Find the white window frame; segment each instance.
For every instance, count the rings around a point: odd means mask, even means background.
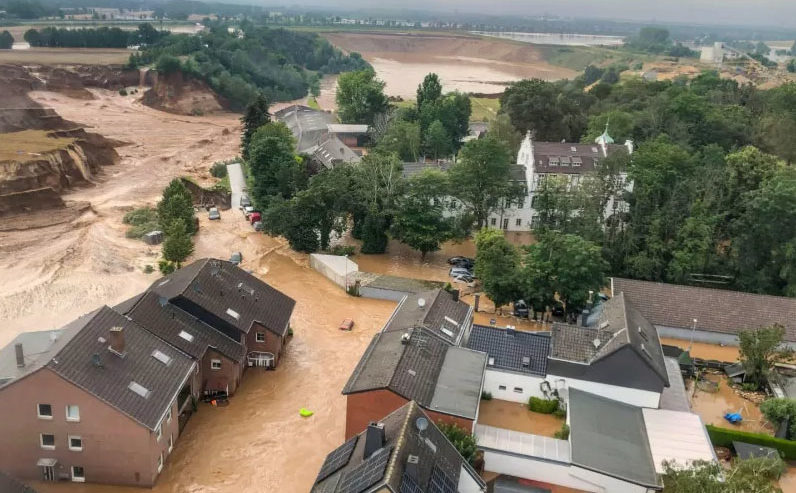
[[[162,436],[162,423],[156,427],[155,432],[157,441],[160,441]]]
[[[220,370],[222,367],[222,361],[219,359],[211,359],[211,370]]]
[[[52,420],[53,418],[52,406],[51,404],[41,403],[37,403],[37,408],[36,406],[37,414],[37,415],[39,419]],[[50,413],[49,415],[45,415],[41,414],[41,406],[43,405],[50,406]]]
[[[255,336],[256,342],[261,343],[266,342],[266,336],[265,332],[256,332]]]
[[[54,450],[56,449],[55,442],[55,434],[51,433],[40,433],[40,448],[46,450]],[[46,435],[54,437],[53,438],[53,445],[45,445],[43,441],[43,437]]]
[[[158,459],[158,465],[157,470],[159,474],[162,470],[164,465],[164,462],[163,453],[161,452]]]
[[[70,469],[72,482],[85,482],[85,469],[81,466],[71,466]],[[84,471],[81,472],[83,472],[82,476],[76,476],[75,472],[75,468],[76,468],[79,467]]]
[[[68,438],[68,446],[69,450],[74,451],[82,451],[83,449],[82,437],[77,435],[69,435]],[[75,439],[80,440],[80,446],[76,447],[72,445],[72,440]]]
[[[171,423],[172,419],[172,407],[170,406],[167,412],[166,418],[166,422],[169,423]]]
[[[168,450],[170,453],[173,449],[173,443],[174,445],[173,438],[173,434],[174,433],[170,434],[168,442]]]
[[[79,407],[78,405],[74,405],[68,404],[70,405],[66,405],[65,410],[66,421],[71,422],[80,422],[80,412]],[[77,416],[75,417],[70,417],[69,411],[70,407],[74,407],[77,411]]]

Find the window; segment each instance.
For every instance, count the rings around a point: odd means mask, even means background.
[[[55,438],[53,434],[40,434],[40,445],[42,449],[55,450]]]
[[[173,408],[169,407],[166,417],[167,424],[168,422],[169,424],[172,420],[172,409]]]
[[[217,370],[221,369],[222,363],[220,359],[212,359],[211,362],[211,369],[213,370]]]
[[[191,334],[183,330],[179,334],[180,337],[189,342],[191,342],[194,340],[194,336]]]
[[[168,450],[170,453],[173,449],[173,434],[170,434],[168,442]]]
[[[523,393],[523,388],[519,387],[514,387],[514,389],[513,389],[515,393]]]
[[[509,221],[508,217],[503,219],[502,229],[506,230],[507,228],[508,230]]]
[[[491,225],[494,226],[496,225],[496,218],[491,218]]]
[[[80,418],[79,407],[76,405],[66,405],[66,420],[72,422],[79,422]]]
[[[518,227],[522,225],[522,220],[521,218],[517,218],[516,221],[516,226],[518,226]]]
[[[158,466],[157,468],[158,472],[161,472],[163,468],[163,454],[161,453],[158,458]]]
[[[499,390],[506,390],[506,386],[504,385],[499,385]]]
[[[74,482],[85,482],[85,477],[84,468],[81,466],[71,466],[72,480]]]
[[[155,430],[156,438],[159,442],[162,436],[162,424],[159,424],[156,428]]]
[[[76,436],[70,435],[69,438],[69,450],[74,451],[82,451],[83,447],[82,446],[82,439],[80,436]]]
[[[165,365],[168,366],[172,363],[172,358],[164,353],[156,349],[155,349],[152,354],[151,356],[159,361]]]
[[[128,384],[128,389],[132,391],[141,397],[146,398],[150,395],[151,391],[134,381],[131,381],[129,385]]]
[[[226,310],[226,314],[235,319],[238,320],[240,316],[238,312],[237,312],[231,308],[229,308]]]
[[[256,342],[265,342],[265,333],[263,332],[257,332],[256,335]]]
[[[41,419],[52,419],[53,415],[52,414],[52,406],[49,404],[38,404],[37,409],[38,417]]]

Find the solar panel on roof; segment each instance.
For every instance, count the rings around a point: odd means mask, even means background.
[[[425,493],[420,487],[417,483],[408,473],[404,472],[402,476],[402,481],[399,489],[399,493]]]
[[[346,465],[349,461],[359,436],[357,435],[343,444],[328,455],[325,460],[317,477],[316,482],[317,483],[322,481],[339,470]]]
[[[435,466],[432,471],[432,475],[428,487],[428,493],[457,493],[457,484],[439,468]]]
[[[383,478],[392,451],[392,447],[386,447],[379,450],[363,462],[343,475],[338,488],[338,493],[360,493],[375,484]]]

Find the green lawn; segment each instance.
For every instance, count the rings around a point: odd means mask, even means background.
[[[576,46],[541,45],[536,45],[548,63],[578,71],[584,70],[587,65],[606,66],[614,64],[621,64],[631,66],[637,62],[644,62],[656,59],[654,55],[634,53],[618,48],[590,47]]]
[[[500,102],[498,98],[482,98],[470,97],[472,112],[471,111],[470,121],[484,121],[491,120],[495,118],[500,108]]]
[[[321,109],[315,97],[313,96],[309,96],[307,100],[307,105],[311,108],[317,110],[321,110]]]

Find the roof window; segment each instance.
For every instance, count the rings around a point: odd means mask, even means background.
[[[559,164],[559,158],[557,157],[550,157],[549,160],[549,166],[558,166]]]
[[[575,166],[581,166],[582,164],[582,159],[579,157],[572,157],[572,165]]]
[[[591,149],[594,154],[598,153],[598,148],[594,146]]]
[[[450,330],[444,327],[441,327],[441,331],[447,336],[452,338],[454,335],[454,333]]]
[[[151,356],[153,357],[165,365],[170,365],[172,361],[172,357],[169,356],[159,350],[155,349],[152,353]]]
[[[170,281],[170,278],[167,278],[159,282],[157,286],[160,287],[166,284]]]
[[[571,146],[570,148],[571,152],[577,152],[577,148],[575,146]]]
[[[522,366],[528,368],[530,365],[530,357],[526,356],[524,357],[522,357]]]
[[[488,366],[494,366],[495,362],[495,361],[494,357],[489,357],[488,360]]]
[[[226,311],[226,314],[237,320],[239,320],[240,316],[239,313],[234,310],[230,308],[229,307]]]
[[[179,333],[179,337],[189,342],[193,342],[195,336],[183,330]]]
[[[132,380],[128,386],[128,389],[132,391],[141,397],[147,399],[152,392],[140,384]]]

